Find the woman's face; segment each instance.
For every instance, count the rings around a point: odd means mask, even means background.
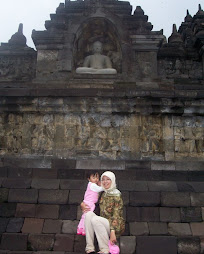
[[[111,186],[112,181],[111,180],[109,177],[105,176],[103,176],[102,179],[102,184],[105,189],[109,189]]]

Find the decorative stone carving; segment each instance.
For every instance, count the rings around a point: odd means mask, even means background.
[[[80,73],[85,74],[87,73],[92,74],[116,74],[117,72],[116,70],[112,68],[112,64],[110,58],[107,56],[101,54],[103,45],[102,44],[100,41],[97,41],[93,43],[93,53],[95,54],[86,57],[83,64],[83,67],[80,67],[76,69],[76,73]]]

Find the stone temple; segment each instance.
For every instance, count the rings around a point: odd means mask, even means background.
[[[85,237],[76,235],[76,227],[81,215],[80,207],[87,181],[85,176],[87,171],[96,169],[101,173],[108,169],[116,174],[118,187],[122,192],[124,203],[124,213],[126,220],[126,231],[120,238],[120,254],[204,254],[204,12],[199,4],[198,12],[191,16],[189,11],[178,29],[172,23],[172,34],[167,40],[162,31],[154,31],[151,23],[140,6],[133,10],[129,2],[114,0],[83,0],[72,1],[66,0],[56,10],[45,23],[45,31],[32,31],[32,38],[37,50],[27,47],[22,24],[7,43],[2,43],[0,47],[0,211],[0,253],[22,253],[27,254],[49,252],[65,254],[84,253]]]

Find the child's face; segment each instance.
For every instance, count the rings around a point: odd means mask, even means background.
[[[95,183],[97,184],[99,181],[99,175],[97,174],[94,175],[92,174],[89,179],[90,182]]]

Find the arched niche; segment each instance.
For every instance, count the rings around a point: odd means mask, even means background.
[[[74,44],[74,68],[81,67],[86,56],[92,54],[92,46],[95,41],[99,41],[103,43],[103,54],[109,56],[112,62],[113,68],[117,70],[118,74],[122,72],[122,53],[121,46],[117,32],[113,24],[108,20],[104,18],[100,18],[91,18],[82,24],[77,32],[76,37]]]

